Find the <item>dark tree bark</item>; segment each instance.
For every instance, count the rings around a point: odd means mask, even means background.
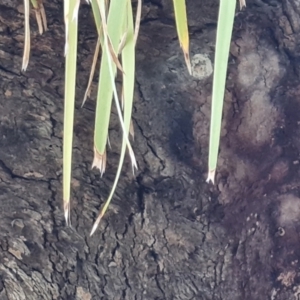
[[[300,116],[300,58],[300,6],[297,0],[247,0],[247,9],[237,14],[230,56],[218,174],[215,187],[205,183],[206,175],[212,76],[211,65],[213,61],[218,1],[188,1],[193,69],[193,76],[188,75],[176,35],[172,13],[172,0],[144,1],[142,25],[137,48],[136,92],[133,119],[135,131],[134,147],[139,166],[136,176],[131,175],[129,159],[125,163],[122,179],[109,210],[95,235],[90,238],[89,233],[98,211],[109,193],[118,162],[120,129],[114,112],[110,133],[112,148],[109,152],[107,172],[102,180],[98,172],[90,170],[93,154],[94,100],[89,100],[85,108],[79,109],[88,79],[96,37],[89,6],[83,5],[80,12],[80,54],[78,58],[77,102],[74,149],[72,227],[65,227],[62,210],[62,140],[64,61],[63,55],[64,31],[62,1],[45,1],[49,30],[40,37],[32,15],[32,50],[27,73],[20,73],[24,37],[22,1],[0,0],[0,229],[0,299],[18,300],[29,299],[135,299],[292,300],[300,298],[300,250],[299,243],[300,217],[299,178]]]

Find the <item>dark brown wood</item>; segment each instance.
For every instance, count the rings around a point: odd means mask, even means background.
[[[300,85],[299,74],[300,8],[297,0],[248,0],[246,10],[237,13],[232,44],[224,109],[224,117],[218,173],[214,187],[205,183],[206,176],[212,76],[218,1],[188,1],[191,38],[191,55],[194,66],[194,76],[188,76],[174,26],[171,0],[144,1],[142,25],[138,43],[135,103],[133,117],[135,140],[133,144],[139,167],[135,177],[131,175],[130,163],[127,159],[116,195],[96,234],[90,239],[89,233],[98,211],[108,194],[115,174],[119,155],[120,128],[114,111],[110,134],[112,148],[108,153],[108,165],[106,175],[101,180],[98,171],[90,171],[93,155],[94,100],[89,100],[84,108],[80,107],[87,82],[96,39],[90,7],[83,3],[80,14],[79,48],[73,178],[72,227],[65,227],[62,210],[62,136],[64,68],[64,30],[62,1],[44,1],[50,30],[39,36],[33,13],[31,18],[32,32],[32,50],[27,73],[20,72],[24,37],[22,0],[0,0],[0,289],[0,300],[81,299],[140,299],[259,300],[300,300],[300,240],[299,152],[300,142]]]

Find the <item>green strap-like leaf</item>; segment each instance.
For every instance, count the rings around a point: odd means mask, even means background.
[[[123,137],[120,158],[117,172],[113,186],[109,196],[105,204],[100,212],[91,232],[91,236],[94,233],[101,219],[105,213],[108,207],[115,192],[120,175],[123,164],[126,151],[126,137],[128,138],[129,131],[132,112],[133,98],[134,91],[135,73],[135,50],[134,27],[132,9],[131,1],[129,1],[126,10],[126,18],[124,21],[125,25],[123,28],[123,32],[127,32],[126,37],[126,42],[122,50],[122,64],[124,72],[123,75],[123,86],[124,108],[124,121],[125,133],[123,130]]]
[[[173,0],[175,15],[176,26],[179,40],[182,49],[184,54],[184,56],[189,73],[191,74],[191,67],[189,55],[189,36],[187,19],[186,6],[185,0]]]
[[[220,0],[220,4],[217,31],[214,72],[213,81],[212,104],[211,116],[210,131],[209,156],[209,169],[207,181],[214,181],[217,164],[219,146],[221,130],[222,116],[224,96],[225,90],[228,61],[235,13],[236,4],[236,0]]]
[[[65,26],[66,30],[65,59],[65,84],[64,107],[64,120],[63,143],[63,189],[64,211],[66,221],[69,225],[70,215],[70,200],[71,178],[72,155],[73,133],[75,99],[76,74],[77,54],[78,17],[79,4],[78,0],[65,0],[64,4]]]
[[[111,81],[110,70],[112,67],[114,78],[116,73],[116,67],[109,55],[107,47],[103,47],[98,88],[97,99],[94,137],[95,155],[101,158],[105,154],[108,135],[108,131],[113,93],[113,86],[115,83]],[[121,38],[121,33],[123,21],[125,16],[126,0],[111,0],[110,2],[107,23],[107,32],[114,50],[118,49],[118,44]],[[100,4],[98,9],[101,9],[100,5],[104,6],[104,0],[99,0]],[[104,43],[107,43],[108,39],[104,35]],[[103,169],[99,171],[103,173]],[[94,160],[94,166],[95,164],[95,158]]]

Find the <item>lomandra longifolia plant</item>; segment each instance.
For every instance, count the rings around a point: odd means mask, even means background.
[[[118,167],[111,191],[105,203],[101,209],[91,231],[91,235],[95,232],[111,201],[116,189],[120,177],[126,151],[127,149],[131,160],[133,172],[137,167],[135,156],[130,141],[133,137],[133,127],[131,119],[132,113],[135,77],[135,48],[139,31],[141,16],[142,0],[138,0],[136,9],[134,11],[131,0],[86,0],[91,6],[98,35],[98,39],[95,50],[89,80],[83,101],[83,105],[89,95],[97,62],[100,58],[100,66],[97,92],[94,135],[94,156],[91,168],[98,168],[102,177],[105,171],[107,156],[108,134],[112,104],[116,105],[120,126],[123,133]],[[65,56],[64,124],[63,139],[63,195],[64,213],[67,224],[70,224],[70,212],[73,133],[75,101],[75,89],[77,69],[78,17],[80,6],[80,0],[64,0],[65,45],[63,49]],[[209,150],[207,182],[214,182],[217,165],[222,119],[223,103],[230,46],[237,1],[233,0],[220,0],[216,40],[214,73],[213,78]],[[22,70],[26,70],[29,62],[30,52],[30,17],[31,5],[35,14],[40,34],[48,29],[45,10],[42,0],[24,0],[25,28],[24,51],[23,57]],[[191,67],[189,53],[189,42],[188,19],[185,0],[173,0],[176,26],[179,40],[187,67],[188,71],[191,75]],[[118,95],[115,79],[118,72],[122,75],[122,94]],[[245,0],[239,0],[241,10],[246,5]]]

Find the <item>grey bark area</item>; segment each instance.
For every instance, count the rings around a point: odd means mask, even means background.
[[[0,300],[47,299],[122,299],[277,300],[300,300],[299,248],[300,212],[299,154],[300,140],[300,86],[299,73],[300,8],[297,0],[248,0],[246,10],[237,13],[230,55],[219,163],[215,187],[206,183],[211,90],[218,1],[187,1],[190,19],[192,76],[188,75],[174,25],[171,0],[144,1],[141,29],[137,47],[137,66],[135,100],[133,118],[135,137],[133,145],[140,169],[132,177],[130,162],[127,158],[116,194],[94,237],[88,237],[92,225],[111,188],[118,162],[121,132],[114,108],[110,131],[112,148],[108,150],[108,163],[106,175],[101,179],[98,171],[90,171],[93,155],[94,98],[80,109],[90,70],[96,38],[90,7],[83,3],[80,13],[80,21],[76,114],[74,136],[71,228],[65,226],[62,209],[62,141],[64,66],[64,30],[62,1],[45,1],[50,31],[38,36],[35,18],[31,16],[31,55],[28,70],[24,73],[20,72],[24,38],[23,5],[17,0],[0,0],[0,212]]]

